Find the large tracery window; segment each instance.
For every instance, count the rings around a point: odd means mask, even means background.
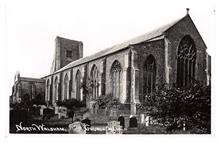
[[[116,61],[112,64],[111,71],[111,85],[112,93],[113,97],[118,98],[120,98],[121,84],[121,75],[122,69],[120,63],[117,61]]]
[[[196,48],[193,39],[189,36],[188,35],[184,37],[183,38],[180,42],[178,49],[177,56],[177,87],[182,87],[190,85],[193,81],[195,77],[195,71],[196,53]]]
[[[99,73],[97,67],[94,65],[92,68],[90,75],[91,83],[91,88],[92,92],[91,90],[92,96],[92,98],[95,99],[98,97],[99,91]]]
[[[67,98],[68,94],[68,84],[69,78],[68,80],[68,75],[66,73],[64,80],[64,100],[69,99]]]
[[[144,79],[144,98],[145,100],[145,96],[150,94],[154,92],[155,91],[156,79],[156,61],[153,55],[149,55],[146,60],[145,62],[144,69],[144,73],[143,78],[144,76],[143,80]]]
[[[81,94],[81,81],[82,75],[81,77],[81,73],[78,69],[76,76],[75,81],[76,79],[76,99],[79,101],[83,100],[82,99]]]

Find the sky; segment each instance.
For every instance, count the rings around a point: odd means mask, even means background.
[[[190,8],[190,15],[203,38],[208,48],[208,51],[211,55],[214,48],[213,35],[214,35],[215,3],[211,0],[202,0],[198,1],[186,0],[182,1],[172,0],[154,0],[150,1],[142,0],[77,0],[68,1],[66,0],[58,1],[51,1],[47,0],[43,1],[24,1],[26,0],[12,1],[8,0],[4,5],[5,41],[5,77],[5,86],[6,94],[10,95],[16,71],[19,71],[21,76],[40,78],[48,74],[49,74],[53,58],[55,47],[55,37],[59,36],[75,40],[82,41],[84,46],[84,56],[90,55],[104,49],[150,31],[162,25],[185,16],[186,12],[186,8]]]

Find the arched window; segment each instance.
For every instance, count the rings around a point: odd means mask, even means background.
[[[193,39],[188,35],[184,37],[183,38],[180,42],[178,49],[177,56],[177,87],[182,87],[190,85],[195,77],[195,71],[196,53],[196,48]]]
[[[91,90],[93,91],[91,91],[93,99],[96,99],[98,97],[99,91],[99,73],[97,67],[94,65],[92,68],[90,75],[91,85]]]
[[[55,99],[61,100],[60,99],[60,97],[58,95],[58,78],[56,76],[54,83],[54,95]]]
[[[46,85],[48,86],[46,86],[47,90],[47,91],[46,95],[47,93],[46,97],[46,101],[50,101],[52,99],[49,99],[53,97],[50,96],[50,83],[48,82],[50,82],[48,78],[47,83]]]
[[[82,100],[81,93],[81,89],[80,91],[81,87],[81,76],[82,78],[81,73],[78,69],[75,80],[76,82],[76,98],[79,102],[80,101]]]
[[[68,80],[68,75],[66,73],[64,80],[64,100],[69,99],[67,98],[68,94],[68,84],[69,78]]]
[[[31,98],[30,96],[31,100],[36,98],[36,85],[33,83],[31,86]]]
[[[111,70],[111,89],[113,97],[118,98],[120,98],[121,86],[121,76],[122,78],[121,74],[122,70],[120,63],[116,60],[112,65]]]
[[[146,60],[145,62],[144,69],[144,76],[143,74],[144,78],[143,77],[144,81],[144,98],[142,99],[145,99],[145,96],[154,92],[155,91],[156,77],[156,61],[153,55],[149,55]]]

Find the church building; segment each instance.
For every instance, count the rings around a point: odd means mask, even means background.
[[[74,98],[80,101],[85,99],[82,86],[84,83],[88,86],[89,102],[94,100],[103,95],[110,95],[118,99],[120,103],[130,105],[130,114],[136,114],[136,104],[143,102],[147,96],[155,92],[163,86],[172,87],[181,87],[188,86],[196,80],[201,82],[205,85],[210,85],[210,57],[206,51],[207,48],[200,34],[187,11],[185,16],[177,20],[150,32],[120,44],[111,47],[89,56],[83,58],[83,42],[60,37],[56,37],[55,41],[56,43],[54,59],[52,65],[50,74],[46,75],[40,79],[44,81],[45,91],[44,100],[54,107],[57,101],[61,101]],[[90,108],[89,104],[86,105]]]

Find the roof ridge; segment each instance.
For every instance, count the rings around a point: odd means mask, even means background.
[[[49,74],[49,75],[58,73],[62,71],[70,68],[74,66],[80,65],[89,61],[97,59],[110,54],[116,52],[120,50],[126,49],[129,45],[133,45],[144,41],[150,41],[154,39],[155,38],[162,36],[164,33],[165,32],[171,28],[188,15],[185,15],[185,16],[179,19],[173,21],[167,24],[165,24],[156,28],[153,29],[146,33],[139,36],[137,36],[126,41],[118,44],[112,45],[114,46],[109,47],[91,55],[89,55],[87,56],[74,61],[73,61],[65,66],[58,70],[53,73]],[[78,62],[80,63],[77,63]]]

